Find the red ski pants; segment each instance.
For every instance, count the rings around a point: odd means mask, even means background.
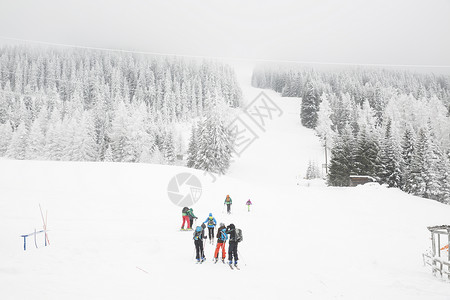
[[[187,228],[191,228],[190,219],[189,221],[189,216],[185,215],[187,216],[183,216],[183,222],[181,227],[183,230],[185,223],[187,223]]]
[[[222,259],[225,259],[226,255],[225,247],[225,243],[217,243],[217,244],[214,256],[216,258],[218,258],[218,256],[220,248],[222,248]]]

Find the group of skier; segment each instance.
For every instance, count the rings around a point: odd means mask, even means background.
[[[234,267],[238,268],[238,243],[242,241],[243,239],[241,230],[236,228],[234,224],[227,225],[226,227],[224,223],[220,223],[220,227],[219,227],[216,235],[217,239],[217,244],[214,253],[214,263],[218,263],[220,251],[222,252],[221,259],[223,264],[225,263],[226,255],[226,251],[225,249],[226,243],[229,239],[228,256],[228,263],[232,269],[234,265]],[[204,241],[208,238],[205,232],[206,225],[203,222],[201,226],[197,226],[193,235],[194,243],[196,251],[196,257],[197,263],[203,263],[206,259],[204,252]],[[214,238],[214,234],[211,236],[211,232],[214,233],[214,228],[215,227],[208,227],[209,235],[209,239],[212,241]]]
[[[226,242],[229,241],[228,254],[228,263],[230,267],[238,269],[238,243],[242,241],[243,239],[241,230],[236,228],[234,224],[227,225],[226,227],[224,223],[220,223],[216,235],[215,232],[215,227],[217,226],[217,222],[211,212],[204,222],[200,226],[196,226],[193,236],[194,243],[196,251],[196,257],[197,263],[202,263],[206,260],[204,252],[204,241],[209,238],[209,241],[212,245],[216,236],[217,242],[214,253],[214,263],[217,263],[219,259],[219,253],[222,252],[221,259],[223,263],[225,263],[226,255]],[[183,217],[183,222],[181,230],[192,230],[193,221],[197,219],[193,212],[193,209],[185,207],[182,211]],[[231,215],[231,208],[232,202],[231,198],[228,194],[223,205],[227,205],[227,213]],[[249,212],[251,204],[250,198],[246,203]],[[208,228],[208,235],[205,234],[205,229]],[[183,229],[186,222],[187,224],[187,229]]]

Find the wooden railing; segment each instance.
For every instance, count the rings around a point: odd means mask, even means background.
[[[428,265],[431,266],[433,274],[435,277],[438,272],[442,278],[446,278],[450,281],[450,262],[442,259],[438,257],[433,257],[429,255],[424,253],[423,255],[423,259],[424,265]]]

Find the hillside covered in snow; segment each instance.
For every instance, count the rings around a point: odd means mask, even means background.
[[[447,299],[450,294],[449,284],[433,277],[429,268],[424,267],[421,254],[430,246],[428,226],[448,223],[450,206],[406,194],[398,189],[375,185],[348,187],[326,187],[323,181],[303,181],[310,160],[323,164],[324,155],[320,141],[313,131],[302,126],[299,117],[301,102],[296,98],[282,98],[275,92],[264,90],[265,95],[281,110],[263,128],[251,127],[258,138],[232,163],[226,176],[217,176],[216,180],[202,171],[180,167],[151,164],[29,161],[0,160],[0,257],[1,299],[144,299],[148,298],[167,299],[272,299],[276,298],[325,299]],[[194,174],[203,185],[200,200],[192,206],[200,223],[212,212],[218,222],[233,223],[243,231],[244,239],[239,248],[241,270],[232,270],[221,263],[212,264],[213,246],[206,242],[205,251],[207,261],[201,265],[195,264],[192,232],[181,232],[181,208],[170,202],[167,191],[169,181],[176,175],[183,172]],[[48,213],[49,246],[35,249],[32,241],[30,249],[24,252],[22,235],[43,228],[38,204]],[[251,68],[241,68],[237,73],[242,86],[244,104],[250,104],[263,90],[250,87]],[[225,214],[223,202],[227,193],[233,198],[232,215]],[[245,204],[249,198],[254,203],[249,213]],[[244,116],[248,126],[255,126]]]

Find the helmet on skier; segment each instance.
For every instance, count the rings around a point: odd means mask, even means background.
[[[225,227],[225,224],[224,223],[220,223],[220,227]]]
[[[202,227],[198,226],[196,228],[197,233],[198,232],[202,231]]]
[[[212,217],[212,213],[209,213],[209,217]]]

